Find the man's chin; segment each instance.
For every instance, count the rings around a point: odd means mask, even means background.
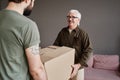
[[[71,23],[67,25],[72,26],[74,25]]]

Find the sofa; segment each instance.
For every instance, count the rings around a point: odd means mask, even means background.
[[[87,67],[84,69],[85,73],[85,80],[120,80],[120,66],[119,68],[120,65],[119,60],[119,56],[117,55],[104,55],[100,54],[102,55],[98,54],[96,54],[92,56],[91,57],[88,62],[88,67]]]

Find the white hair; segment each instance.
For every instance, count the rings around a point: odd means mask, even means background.
[[[79,17],[77,18],[81,19],[81,14],[78,10],[72,9],[71,9],[68,14],[71,13],[76,13],[76,17]]]
[[[80,20],[81,18],[81,14],[78,10],[72,9],[68,12],[68,14],[72,13],[76,13],[76,18],[77,16]],[[78,25],[79,27],[80,23],[78,23]]]

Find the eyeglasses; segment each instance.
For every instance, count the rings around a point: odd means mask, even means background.
[[[79,17],[71,16],[67,16],[68,19],[72,18],[73,19],[77,18]]]

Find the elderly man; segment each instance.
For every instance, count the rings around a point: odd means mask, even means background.
[[[78,27],[81,19],[81,15],[79,11],[77,10],[70,10],[68,13],[67,17],[68,25],[68,26],[62,29],[59,33],[53,45],[60,46],[65,46],[73,48],[75,48],[76,53],[75,54],[75,63],[76,64],[72,65],[73,71],[72,71],[70,79],[75,80],[84,80],[84,71],[83,67],[87,67],[87,61],[92,52],[92,49],[90,41],[88,35],[85,31]]]
[[[32,76],[33,80],[47,80],[46,73],[43,65],[40,58],[39,49],[40,38],[37,26],[35,22],[24,16],[22,15],[29,15],[31,12],[34,5],[34,0],[8,0],[9,2],[7,7],[6,8],[6,9],[0,11],[0,80],[32,80],[30,79]]]

